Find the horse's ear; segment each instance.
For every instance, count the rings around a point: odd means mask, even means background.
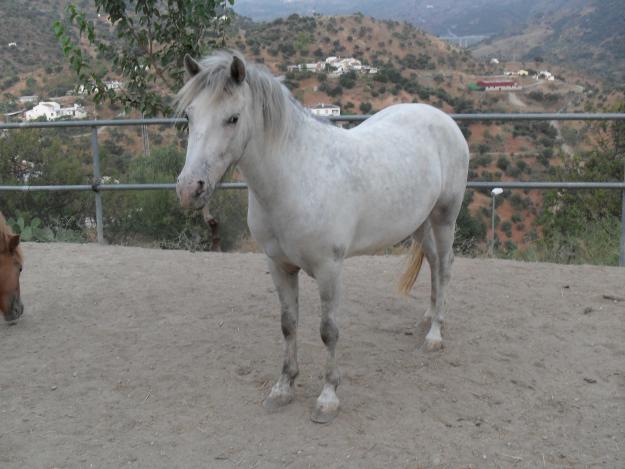
[[[16,252],[15,251],[19,245],[20,239],[20,235],[12,235],[9,237],[8,248],[10,253]]]
[[[231,67],[231,77],[237,84],[241,84],[245,78],[246,73],[245,66],[243,62],[240,58],[235,55],[232,62]]]
[[[192,58],[189,54],[185,54],[184,58],[185,76],[185,82],[189,80],[199,73],[201,69],[200,64]]]

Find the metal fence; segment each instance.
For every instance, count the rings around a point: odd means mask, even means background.
[[[102,191],[131,190],[174,190],[176,184],[102,184],[97,131],[98,127],[113,126],[171,125],[187,122],[181,118],[152,118],[150,119],[131,119],[64,121],[40,122],[0,123],[0,130],[35,128],[47,128],[90,127],[93,164],[93,185],[0,185],[0,192],[7,191],[27,192],[34,191],[93,191],[95,198],[97,239],[99,243],[104,243],[103,222]],[[550,189],[591,190],[602,189],[622,191],[621,229],[619,251],[619,266],[625,266],[625,169],[623,182],[561,182],[485,181],[469,181],[466,187],[474,189],[491,189],[497,187],[505,189],[524,189],[543,190]],[[469,122],[480,121],[572,121],[602,121],[625,120],[625,113],[485,113],[481,114],[450,114],[457,121]],[[346,115],[329,117],[330,121],[358,123],[366,120],[371,115]],[[244,189],[248,186],[242,182],[224,182],[217,187],[225,189]]]

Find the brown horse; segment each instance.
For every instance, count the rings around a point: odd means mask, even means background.
[[[12,324],[16,322],[23,312],[23,306],[20,296],[20,286],[19,282],[23,259],[21,251],[19,247],[20,236],[13,233],[7,224],[2,214],[0,212],[0,309],[6,321]]]

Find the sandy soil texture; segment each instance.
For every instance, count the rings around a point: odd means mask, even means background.
[[[26,244],[22,287],[26,314],[15,327],[0,323],[0,468],[32,468],[315,467],[379,468],[625,468],[625,300],[625,269],[541,264],[458,258],[454,266],[443,352],[427,353],[419,348],[425,333],[418,324],[427,306],[429,274],[425,268],[410,298],[397,297],[394,286],[405,261],[397,257],[360,257],[346,263],[344,305],[338,319],[341,334],[337,358],[344,377],[338,392],[343,410],[335,422],[325,426],[312,423],[308,416],[321,387],[325,350],[318,335],[319,303],[314,280],[301,276],[299,344],[300,371],[294,403],[276,414],[268,414],[260,404],[281,369],[282,346],[278,302],[261,254],[218,254],[61,244]]]

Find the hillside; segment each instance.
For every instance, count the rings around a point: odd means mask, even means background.
[[[477,46],[473,51],[477,57],[505,56],[528,60],[538,57],[550,63],[561,64],[579,68],[608,80],[612,85],[621,86],[625,78],[625,0],[592,0],[583,2],[576,1],[568,2],[560,8],[542,13],[535,14],[524,28],[492,38]]]
[[[256,23],[240,17],[235,21],[227,45],[241,50],[250,61],[265,63],[275,75],[281,76],[296,98],[308,107],[321,103],[340,105],[342,114],[372,113],[394,103],[407,102],[429,103],[447,112],[541,112],[602,110],[623,96],[604,91],[600,83],[585,76],[583,72],[544,62],[525,61],[496,63],[474,58],[468,50],[458,48],[407,23],[388,20],[378,20],[360,15],[332,17],[293,15],[265,23]],[[565,159],[575,152],[592,147],[592,126],[568,123],[557,126],[545,123],[477,123],[462,126],[471,148],[470,178],[474,180],[545,180],[552,176]],[[57,64],[52,59],[36,67],[15,62],[21,72],[14,77],[2,71],[0,82],[0,106],[8,112],[20,105],[10,95],[37,94],[42,97],[59,96],[72,89],[72,77],[62,65],[64,61],[59,57]],[[507,248],[524,244],[541,232],[534,222],[542,207],[541,193],[516,191],[508,196],[498,210],[501,221],[498,235]],[[143,140],[139,129],[121,129],[105,128],[100,135],[104,175],[129,183],[128,163],[141,153]],[[553,81],[537,80],[530,76],[513,78],[522,88],[514,91],[488,92],[468,89],[470,84],[483,80],[511,80],[503,73],[520,69],[549,70],[559,79]],[[376,68],[376,75],[351,71],[340,76],[325,68],[319,73],[292,71],[289,67],[323,61],[331,56],[357,59],[364,65]],[[476,238],[483,239],[489,219],[489,199],[484,193],[476,192],[467,200],[476,227]],[[153,148],[179,142],[173,130],[150,130]],[[120,109],[98,106],[98,118],[112,118],[120,115]],[[84,100],[90,111],[94,108],[85,96],[64,97],[64,105]],[[40,19],[29,14],[29,20]]]
[[[53,21],[60,19],[65,7],[71,0],[24,1],[20,0],[1,0],[0,5],[0,62],[2,66],[0,78],[4,79],[15,74],[34,70],[40,67],[62,64],[63,60],[62,51],[54,35],[52,28]],[[15,46],[8,45],[15,42]]]
[[[517,28],[528,20],[532,14],[538,11],[542,12],[559,8],[568,0],[436,0],[399,0],[392,2],[382,2],[375,0],[301,0],[297,1],[285,0],[238,0],[234,7],[236,11],[255,20],[270,20],[295,13],[309,15],[316,13],[324,15],[348,15],[357,12],[377,18],[407,21],[429,32],[440,35],[451,33],[462,35],[500,34]]]

